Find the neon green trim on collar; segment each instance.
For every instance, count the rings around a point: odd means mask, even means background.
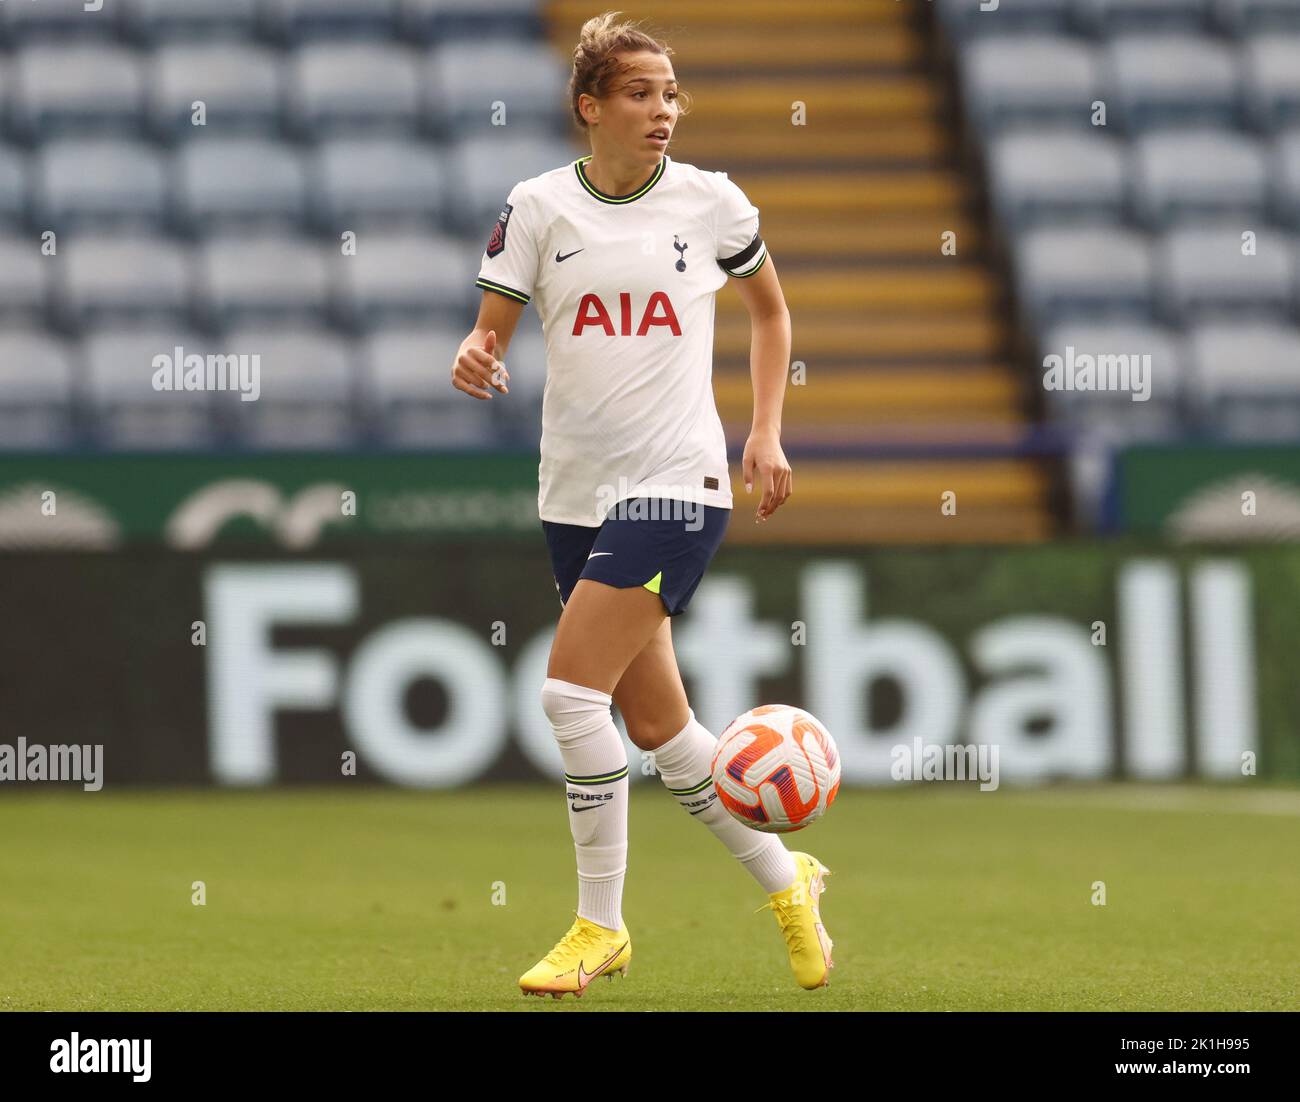
[[[651,190],[664,174],[669,159],[667,155],[662,158],[651,177],[639,188],[625,196],[612,196],[597,189],[585,176],[582,168],[593,158],[589,155],[573,162],[577,177],[584,189],[594,198],[602,202],[612,204],[623,204],[637,200]]]

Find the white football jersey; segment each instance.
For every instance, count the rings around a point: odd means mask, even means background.
[[[484,253],[476,286],[537,307],[547,348],[539,470],[539,515],[542,520],[596,527],[618,501],[635,496],[664,497],[732,508],[725,439],[711,388],[715,295],[729,274],[745,278],[760,270],[768,254],[759,233],[759,212],[725,173],[705,171],[664,156],[654,173],[634,192],[617,198],[598,191],[583,174],[590,156],[517,184],[510,193]]]

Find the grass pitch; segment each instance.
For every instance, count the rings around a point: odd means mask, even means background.
[[[1300,875],[1300,791],[1105,787],[986,793],[935,786],[904,790],[843,790],[827,819],[786,842],[814,853],[833,870],[821,911],[836,944],[830,987],[806,993],[793,983],[776,923],[759,888],[712,836],[651,782],[633,788],[624,912],[634,944],[629,977],[594,981],[583,1000],[525,998],[515,982],[569,928],[576,903],[574,864],[561,787],[498,787],[439,793],[388,790],[128,793],[5,792],[0,800],[0,1008],[44,1010],[237,1009],[504,1010],[555,1014],[626,1010],[900,1009],[951,1010],[1300,1010]],[[1105,883],[1106,906],[1092,904],[1094,881]],[[192,904],[193,882],[205,883],[206,904]]]

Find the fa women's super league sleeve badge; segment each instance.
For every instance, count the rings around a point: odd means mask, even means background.
[[[487,257],[492,258],[501,253],[504,249],[508,221],[513,208],[508,202],[502,210],[496,223],[493,228],[486,250]]]

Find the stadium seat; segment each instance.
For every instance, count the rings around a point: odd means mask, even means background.
[[[142,224],[153,228],[162,225],[166,218],[167,174],[162,155],[151,146],[140,142],[99,139],[64,139],[44,144],[36,153],[33,185],[34,217],[43,224],[59,228],[89,223],[100,229],[109,222]]]
[[[307,137],[324,137],[350,132],[372,135],[384,133],[413,134],[418,128],[422,108],[419,67],[414,54],[408,47],[377,43],[321,43],[305,45],[292,58],[288,83],[288,116],[293,130]]]
[[[1158,240],[1156,254],[1158,293],[1162,312],[1170,319],[1186,323],[1200,318],[1227,315],[1284,318],[1292,309],[1294,292],[1290,238],[1266,224],[1258,227],[1254,255],[1243,255],[1243,230],[1239,221],[1219,226],[1188,226],[1170,230]]]
[[[237,391],[226,392],[217,399],[220,407],[231,418],[238,443],[255,448],[346,448],[356,444],[360,419],[354,416],[357,399],[354,359],[349,340],[325,329],[275,329],[253,328],[230,331],[220,343],[231,354],[257,354],[260,358],[260,394],[256,401],[242,401]]]
[[[0,329],[0,447],[7,449],[58,449],[72,446],[75,436],[75,384],[73,363],[67,346],[41,331],[22,329]]]
[[[62,242],[58,256],[53,262],[53,311],[60,324],[69,329],[145,323],[182,326],[189,320],[192,288],[192,258],[187,248],[167,238],[67,235]]]
[[[1103,35],[1137,31],[1194,33],[1210,28],[1211,0],[1074,0],[1073,10],[1077,24],[1093,33]]]
[[[25,325],[38,323],[46,311],[51,274],[50,257],[42,255],[40,240],[32,236],[21,237],[0,237],[0,319]]]
[[[295,43],[306,38],[327,37],[352,38],[357,37],[390,38],[397,32],[399,0],[263,0],[265,20],[268,26],[288,43]]]
[[[1191,331],[1189,342],[1196,373],[1196,392],[1205,423],[1228,437],[1252,442],[1281,441],[1291,444],[1300,437],[1300,329],[1284,325],[1243,324],[1235,322],[1198,325]]]
[[[1263,146],[1248,136],[1225,131],[1192,130],[1148,133],[1135,139],[1132,157],[1134,200],[1137,216],[1152,229],[1172,222],[1232,216],[1259,222],[1268,206],[1268,162]]]
[[[253,138],[221,138],[202,136],[184,144],[175,156],[173,190],[176,217],[183,226],[200,236],[258,224],[297,229],[304,220],[307,208],[308,181],[305,164],[295,148],[284,143]]]
[[[282,107],[281,75],[277,55],[266,47],[245,43],[162,44],[157,50],[150,73],[149,122],[154,133],[167,140],[213,132],[228,136],[234,131],[273,134],[279,130]],[[198,100],[205,104],[207,130],[193,126],[193,105]]]
[[[251,39],[259,32],[258,0],[125,0],[125,17],[129,33],[144,41],[164,40],[188,37],[210,42],[215,38],[234,38]]]
[[[1253,123],[1262,130],[1276,130],[1300,122],[1300,34],[1285,36],[1254,37],[1243,48],[1242,69],[1246,104]]]
[[[1300,32],[1300,6],[1293,0],[1213,0],[1218,23],[1231,33],[1242,35],[1267,31]]]
[[[1274,186],[1274,199],[1275,209],[1280,220],[1293,229],[1300,230],[1300,128],[1296,128],[1278,138],[1274,149],[1272,170]]]
[[[220,237],[201,245],[197,270],[201,307],[208,312],[205,320],[211,328],[298,323],[323,324],[327,319],[329,295],[329,272],[321,247],[314,242],[289,236]]]
[[[29,160],[23,150],[0,143],[0,224],[16,224],[25,221],[27,209]]]
[[[354,327],[367,328],[379,325],[424,323],[437,320],[460,324],[479,296],[472,286],[479,270],[480,250],[450,237],[410,233],[392,234],[379,232],[360,235],[355,256],[347,257],[333,269],[337,277],[336,297],[343,320]]]
[[[1040,349],[1042,358],[1057,356],[1074,367],[1076,384],[1082,380],[1078,372],[1083,356],[1095,357],[1094,389],[1049,389],[1043,384],[1045,407],[1053,422],[1116,442],[1162,439],[1178,435],[1185,413],[1188,368],[1183,343],[1175,331],[1143,324],[1067,322],[1049,330]],[[1099,384],[1103,378],[1129,388],[1103,389]],[[1128,357],[1126,364],[1103,358],[1120,356]],[[1047,380],[1047,366],[1039,368]]]
[[[367,387],[367,402],[379,441],[392,448],[492,448],[498,444],[493,407],[497,401],[476,399],[452,387],[449,374],[456,350],[465,334],[462,326],[387,328],[368,337],[361,344]]]
[[[98,11],[86,11],[86,0],[23,0],[19,2],[0,2],[0,38],[15,42],[43,40],[96,39],[102,41],[116,35],[120,29],[121,5],[106,1]]]
[[[982,10],[982,0],[938,0],[936,6],[940,18],[949,34],[958,40],[975,34],[1021,34],[1029,32],[1065,32],[1068,28],[1070,0],[1001,0],[995,10]]]
[[[543,37],[545,29],[541,3],[537,0],[492,0],[491,4],[478,0],[403,0],[400,18],[403,34],[417,41],[479,39],[486,36],[534,39]]]
[[[1123,142],[1103,132],[1092,133],[1067,129],[1011,131],[992,138],[989,151],[990,194],[1001,219],[1008,225],[1068,224],[1089,221],[1120,223],[1125,213],[1127,148]]]
[[[1120,315],[1145,319],[1153,309],[1153,264],[1148,239],[1142,234],[1121,228],[1082,227],[1065,229],[1040,229],[1020,235],[1015,244],[1015,277],[1019,300],[1039,324],[1089,315]]]
[[[481,236],[484,241],[515,183],[557,168],[566,167],[576,156],[575,150],[565,144],[532,136],[514,138],[501,133],[465,139],[453,149],[450,160],[454,173],[454,184],[450,189],[452,216],[460,230],[468,234]]]
[[[1187,414],[1188,366],[1185,344],[1175,331],[1143,324],[1104,322],[1068,322],[1048,330],[1040,346],[1041,357],[1060,356],[1064,364],[1073,364],[1076,390],[1046,389],[1047,367],[1041,361],[1034,371],[1041,374],[1045,410],[1052,423],[1072,442],[1066,465],[1075,522],[1088,529],[1104,523],[1106,494],[1113,473],[1113,450],[1135,443],[1169,442],[1181,438]],[[1078,389],[1083,357],[1127,356],[1128,362],[1096,359],[1094,380],[1113,380],[1129,389]]]
[[[482,43],[455,42],[431,51],[425,64],[426,92],[431,114],[431,123],[438,131],[452,137],[486,134],[504,127],[545,128],[560,135],[568,121],[565,98],[567,74],[562,58],[543,42],[507,43],[491,41]],[[505,113],[497,115],[499,103]]]
[[[961,80],[968,112],[979,128],[992,131],[1009,125],[1046,124],[1086,128],[1090,123],[1093,102],[1101,97],[1100,66],[1095,51],[1083,41],[1057,36],[1013,36],[1002,38],[990,37],[971,43],[961,55]]]
[[[419,143],[385,139],[356,138],[327,141],[321,145],[315,159],[314,177],[317,182],[311,198],[315,205],[315,220],[332,234],[363,225],[387,222],[425,222],[433,225],[441,219],[447,203],[444,160],[435,147]]]
[[[145,83],[141,63],[135,51],[109,43],[76,43],[64,45],[33,44],[17,52],[11,68],[10,115],[18,132],[32,139],[77,133],[99,136],[115,132],[128,136],[141,132],[144,117]]]
[[[154,361],[161,355],[173,360],[178,346],[184,356],[222,351],[188,330],[166,328],[148,329],[135,326],[96,331],[83,342],[90,419],[96,441],[103,447],[126,450],[208,448],[218,441],[211,392],[155,389],[152,381],[161,367]]]
[[[1163,126],[1205,125],[1234,126],[1240,121],[1238,59],[1235,51],[1214,38],[1190,35],[1135,34],[1113,39],[1107,54],[1111,82],[1110,93],[1119,108],[1120,121],[1132,132]]]

